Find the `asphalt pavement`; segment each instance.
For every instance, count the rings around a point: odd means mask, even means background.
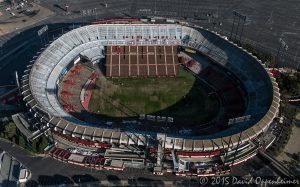
[[[50,185],[55,185],[63,183],[74,185],[80,183],[87,183],[112,185],[128,183],[136,185],[137,183],[142,184],[147,183],[156,186],[163,186],[167,184],[171,185],[183,186],[187,184],[194,184],[190,186],[197,185],[197,178],[187,178],[177,177],[173,175],[168,175],[160,176],[154,175],[147,171],[132,168],[128,168],[123,172],[102,170],[98,170],[61,162],[44,155],[34,155],[7,141],[0,139],[0,147],[11,155],[15,157],[18,161],[32,172],[32,177],[29,183],[36,187],[37,184]],[[268,177],[276,175],[269,166],[258,158],[254,157],[253,159],[232,168],[233,176],[241,177],[250,174],[253,176]]]
[[[269,52],[276,56],[280,44],[278,38],[282,38],[288,46],[288,50],[280,54],[279,63],[283,66],[287,66],[300,69],[300,57],[298,53],[300,42],[300,26],[299,22],[300,18],[300,2],[296,0],[283,1],[277,0],[267,0],[263,1],[255,0],[244,1],[240,0],[232,0],[228,1],[218,0],[213,1],[209,0],[191,0],[187,1],[179,0],[145,0],[141,1],[137,0],[117,0],[105,1],[87,0],[83,1],[79,0],[63,0],[59,1],[55,0],[40,0],[40,5],[45,7],[54,12],[54,15],[28,28],[0,37],[0,56],[9,52],[29,39],[33,40],[29,44],[9,57],[0,61],[0,85],[9,84],[14,83],[14,71],[16,70],[21,74],[40,46],[40,38],[38,38],[36,32],[43,25],[57,23],[88,22],[95,20],[124,17],[162,17],[182,19],[219,32],[229,37],[232,28],[233,16],[233,10],[237,11],[247,17],[244,25],[242,41],[250,43],[262,51]],[[236,31],[238,20],[236,19],[236,24],[232,33],[241,33],[241,28],[244,22],[240,22],[239,29]],[[66,3],[69,7],[69,13],[63,10]],[[1,68],[3,64],[10,64],[4,68]],[[107,7],[103,6],[107,2]],[[36,41],[31,39],[36,37]]]
[[[237,30],[238,18],[236,18],[233,33],[242,34],[242,41],[250,43],[262,51],[269,52],[276,56],[278,50],[280,45],[279,39],[281,38],[288,46],[288,50],[283,53],[279,60],[281,65],[296,68],[300,68],[300,54],[298,54],[300,41],[300,10],[300,2],[297,0],[290,0],[286,1],[278,0],[250,0],[246,1],[242,0],[200,0],[142,0],[102,0],[98,1],[94,0],[64,0],[60,1],[54,0],[41,0],[40,4],[50,9],[55,12],[58,19],[67,20],[67,19],[84,20],[90,20],[125,17],[158,17],[175,18],[192,22],[223,34],[229,36],[232,29],[232,23],[234,19],[233,10],[247,17],[245,22],[241,21]],[[61,7],[68,3],[70,14],[66,15],[66,13]],[[103,6],[107,2],[107,7]],[[242,29],[242,24],[245,27]]]
[[[183,0],[112,0],[83,0],[40,0],[40,5],[50,9],[56,14],[52,17],[34,25],[32,29],[27,30],[23,32],[19,30],[14,33],[0,37],[0,43],[2,47],[0,55],[7,53],[30,39],[32,40],[19,50],[5,59],[0,61],[0,85],[14,83],[14,70],[22,73],[26,66],[41,46],[41,41],[35,32],[44,24],[75,22],[88,22],[92,20],[125,17],[163,17],[184,19],[222,33],[228,36],[232,28],[233,14],[233,10],[237,11],[247,17],[243,31],[243,41],[251,43],[256,47],[276,55],[279,45],[279,38],[281,38],[288,44],[288,50],[280,59],[281,65],[296,68],[300,68],[300,54],[298,54],[300,41],[300,2],[297,0],[288,0],[284,1],[278,0],[250,0],[246,1],[240,0],[230,0],[226,1],[222,0],[191,0],[187,1]],[[107,180],[115,177],[118,179],[128,179],[128,173],[101,171],[102,172],[60,162],[48,157],[39,157],[33,156],[24,151],[6,142],[0,141],[0,147],[14,156],[33,172],[32,180],[41,182],[53,179],[54,176],[60,175],[62,180],[68,180],[75,181],[74,176],[91,176],[97,179]],[[139,177],[148,177],[152,179],[153,175],[144,174],[139,171],[132,171],[132,176]],[[70,11],[68,14],[63,10],[64,4],[68,4]],[[172,180],[172,177],[164,177],[158,180]],[[103,6],[108,2],[108,7]],[[237,34],[242,30],[237,30]]]
[[[162,176],[158,176],[154,175],[149,172],[143,170],[137,169],[128,169],[124,172],[101,170],[101,171],[66,163],[59,161],[47,156],[38,156],[31,154],[27,151],[20,148],[11,143],[4,140],[0,139],[0,147],[14,157],[27,168],[31,171],[32,175],[30,180],[30,184],[37,184],[52,185],[64,183],[70,184],[87,182],[90,183],[98,183],[102,181],[113,183],[120,183],[123,181],[129,182],[136,181],[142,182],[147,181],[148,183],[163,184],[163,181],[171,183],[178,181],[183,182],[188,179],[177,177],[173,175]]]

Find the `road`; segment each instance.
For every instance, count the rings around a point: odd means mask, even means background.
[[[60,1],[54,0],[41,0],[41,5],[46,7],[55,12],[58,19],[66,20],[69,19],[88,21],[84,16],[88,16],[92,20],[104,18],[116,18],[129,16],[136,17],[161,17],[185,19],[210,29],[229,35],[232,28],[233,14],[231,13],[235,10],[247,17],[243,31],[243,38],[260,49],[272,53],[276,55],[279,45],[279,38],[282,38],[287,44],[289,49],[280,59],[281,65],[287,65],[296,68],[300,68],[300,57],[298,53],[300,42],[300,10],[300,2],[296,0],[283,1],[279,0],[248,0],[246,4],[244,0],[200,0],[191,0],[187,1],[181,0],[112,0],[108,1],[84,0],[64,0]],[[69,4],[70,15],[66,15],[65,11],[55,5],[63,6],[65,4]],[[242,32],[241,27],[242,21],[238,30],[234,29],[238,33]],[[107,2],[107,9],[102,5]]]
[[[232,11],[235,10],[247,16],[243,36],[253,43],[255,46],[276,54],[279,44],[278,39],[281,38],[285,40],[289,47],[285,58],[281,58],[280,64],[296,68],[299,67],[300,59],[298,55],[300,40],[300,2],[296,0],[283,1],[279,0],[250,0],[246,3],[242,0],[217,0],[213,1],[207,0],[191,0],[187,1],[181,0],[142,0],[115,0],[105,1],[87,0],[83,1],[77,0],[41,0],[39,4],[49,9],[56,13],[54,17],[42,21],[24,32],[18,31],[14,33],[0,37],[0,46],[4,46],[0,52],[1,55],[12,50],[17,46],[23,43],[29,38],[36,36],[36,31],[41,27],[34,26],[61,22],[74,22],[83,21],[87,22],[91,20],[131,16],[135,17],[152,16],[178,18],[193,22],[211,29],[224,32],[228,34],[230,32],[233,20]],[[128,178],[128,175],[118,173],[103,171],[99,172],[76,166],[65,164],[49,158],[29,156],[26,152],[14,147],[7,143],[0,141],[0,147],[7,150],[18,159],[32,170],[34,174],[32,179],[38,182],[40,176],[47,176],[51,178],[55,175],[66,176],[69,180],[75,175],[81,175],[86,174],[94,176],[98,179],[108,179],[108,176],[117,176],[118,180]],[[40,38],[36,37],[35,39],[23,48],[0,62],[1,63],[9,64],[0,69],[0,85],[14,83],[14,71],[16,70],[21,73],[32,58],[41,47]],[[62,7],[66,2],[70,7],[70,14],[66,14],[66,12],[54,5],[59,3]],[[102,5],[106,2],[109,2],[107,9]],[[164,180],[171,178],[161,178]],[[141,172],[139,175],[144,176]]]
[[[42,39],[37,36],[37,31],[41,26],[37,26],[27,30],[9,40],[4,44],[5,48],[3,54],[11,54],[9,55],[0,55],[0,85],[7,85],[15,83],[15,76],[14,71],[18,71],[20,78],[29,63],[41,48],[43,43],[49,39],[50,41],[55,35],[61,34],[61,30],[57,30],[53,32],[49,33],[48,37],[43,34]],[[60,27],[67,24],[55,24],[53,25],[49,25],[49,29],[54,30],[58,27]]]
[[[281,154],[279,155],[278,155],[277,159],[284,163],[287,163],[292,161],[293,159],[293,154],[296,154],[300,152],[300,148],[298,144],[298,143],[300,140],[300,126],[296,124],[293,128],[292,131],[292,133],[289,139],[287,144],[284,148]],[[300,118],[300,113],[299,115],[299,120]]]
[[[0,147],[14,157],[27,168],[32,172],[31,183],[48,184],[57,184],[63,182],[72,184],[75,183],[79,183],[78,178],[81,178],[81,181],[93,182],[99,183],[99,181],[104,181],[112,183],[118,183],[131,182],[132,179],[142,182],[148,181],[146,183],[165,184],[166,181],[169,184],[179,180],[182,182],[187,182],[184,180],[190,180],[183,178],[177,177],[173,175],[161,176],[156,176],[148,172],[136,169],[129,169],[124,172],[118,172],[102,170],[100,171],[65,163],[46,156],[37,156],[29,154],[28,152],[4,140],[0,139]]]
[[[195,184],[196,179],[185,178],[177,177],[173,175],[156,176],[148,172],[136,169],[128,169],[124,172],[118,172],[102,170],[100,171],[61,162],[49,157],[32,155],[17,146],[0,139],[0,147],[14,157],[27,168],[32,172],[32,177],[30,182],[33,184],[58,184],[62,182],[73,184],[78,182],[79,177],[82,182],[85,181],[94,182],[99,184],[99,180],[103,184],[126,184],[135,182],[140,184],[145,182],[154,186],[171,186],[175,184],[178,186],[189,184]],[[238,177],[250,174],[254,176],[266,177],[275,176],[277,175],[271,169],[255,156],[254,158],[247,162],[233,168],[233,175]]]
[[[281,176],[284,177],[292,179],[296,177],[295,176],[291,171],[288,171],[290,170],[275,158],[271,156],[273,155],[268,154],[267,152],[259,151],[259,157],[260,155],[263,159],[267,159],[278,173],[280,173]]]
[[[64,0],[60,1],[54,0],[41,0],[40,5],[45,7],[54,12],[54,15],[48,19],[35,24],[32,28],[25,31],[19,30],[11,34],[0,37],[0,51],[0,55],[5,54],[26,41],[28,38],[37,37],[36,31],[42,26],[36,26],[56,23],[87,22],[92,20],[113,18],[130,16],[137,17],[153,16],[186,19],[186,20],[223,33],[230,36],[233,18],[232,11],[236,10],[247,16],[243,34],[243,38],[258,48],[264,51],[271,52],[276,55],[279,44],[278,38],[282,38],[288,45],[289,49],[280,59],[280,65],[300,68],[300,55],[298,58],[298,53],[300,42],[300,24],[298,24],[300,17],[300,11],[296,11],[300,8],[300,2],[296,0],[285,1],[275,0],[267,0],[263,1],[255,0],[250,0],[245,3],[241,0],[232,0],[228,1],[218,0],[215,1],[205,0],[200,1],[196,0],[191,0],[187,2],[180,0],[166,0],[156,1],[145,0],[141,1],[135,0],[110,0],[107,8],[102,5],[107,1],[85,0],[86,1],[77,0]],[[24,49],[12,55],[8,58],[0,62],[9,64],[6,68],[0,69],[0,85],[13,83],[14,79],[14,71],[16,70],[22,73],[26,66],[37,51],[40,46],[40,41],[38,37],[37,39]],[[62,8],[65,3],[69,5],[69,15]]]

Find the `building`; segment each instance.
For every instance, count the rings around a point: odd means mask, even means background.
[[[97,24],[81,27],[70,31],[51,43],[38,57],[34,59],[22,77],[22,95],[28,109],[39,120],[42,125],[41,131],[48,131],[52,136],[54,140],[75,147],[94,150],[105,149],[107,153],[111,151],[111,147],[121,147],[125,146],[135,151],[144,150],[156,155],[157,160],[154,164],[156,173],[161,173],[165,171],[164,162],[173,161],[173,172],[179,175],[191,175],[206,176],[226,173],[230,171],[231,166],[243,162],[256,155],[258,149],[263,148],[258,139],[263,138],[272,121],[278,114],[280,99],[279,89],[275,79],[262,62],[251,54],[217,34],[196,26],[189,26],[178,24]],[[225,99],[224,107],[229,114],[218,122],[228,127],[224,130],[203,136],[197,136],[197,129],[192,129],[184,133],[180,132],[161,133],[157,131],[124,129],[111,129],[107,122],[103,121],[102,126],[98,126],[77,116],[71,114],[78,106],[67,105],[61,106],[57,94],[62,79],[69,71],[78,72],[76,64],[77,59],[84,54],[92,62],[96,63],[105,58],[102,51],[108,46],[178,46],[189,49],[195,55],[203,55],[216,64],[222,71],[220,75],[231,76],[224,82],[213,78],[220,72],[209,69],[205,73],[212,86],[219,86],[218,90],[222,93]],[[120,163],[120,159],[114,159],[113,165],[122,167],[124,163]],[[226,92],[226,84],[233,86],[233,92]],[[234,113],[241,113],[241,117],[227,117]],[[121,158],[136,156],[122,153]],[[101,156],[107,160],[112,159],[106,154]],[[143,163],[148,164],[147,158],[142,157]],[[86,76],[86,81],[88,81],[93,72]],[[243,99],[233,102],[237,97]],[[62,158],[63,153],[56,156]],[[82,157],[81,163],[86,163]]]

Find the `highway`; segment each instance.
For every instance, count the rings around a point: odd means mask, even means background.
[[[46,41],[51,39],[55,36],[61,34],[61,29],[55,30],[60,27],[70,25],[68,24],[49,24],[49,30],[54,30],[53,32],[49,32],[48,39],[46,36],[42,36],[43,38],[38,37],[37,31],[41,26],[31,28],[31,29],[25,31],[19,35],[10,39],[5,45],[4,55],[0,56],[0,86],[3,85],[15,84],[15,71],[19,72],[19,77],[21,77],[26,67],[32,59],[37,53],[45,42]]]
[[[258,153],[259,155],[257,156],[261,156],[263,160],[264,159],[268,160],[275,170],[276,172],[277,170],[278,174],[280,174],[281,177],[283,177],[291,179],[295,179],[296,177],[292,172],[281,163],[275,158],[269,154],[260,150]]]
[[[144,170],[135,169],[131,168],[126,168],[124,173],[122,172],[103,170],[100,171],[71,164],[68,164],[43,155],[36,155],[30,154],[26,151],[14,145],[6,140],[0,139],[0,147],[14,157],[27,168],[32,172],[32,176],[31,180],[29,184],[57,185],[63,183],[70,184],[74,185],[75,184],[86,182],[96,184],[102,186],[126,185],[128,184],[135,185],[140,184],[138,185],[146,184],[152,186],[174,186],[175,183],[177,187],[182,186],[187,183],[190,183],[190,179],[183,178],[174,176],[175,175],[156,176]]]

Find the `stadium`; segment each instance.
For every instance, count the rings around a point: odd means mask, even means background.
[[[98,22],[71,30],[53,41],[34,59],[22,76],[21,87],[23,99],[28,109],[43,128],[36,134],[44,133],[63,146],[52,147],[47,153],[52,157],[70,163],[102,169],[122,170],[126,167],[150,168],[156,175],[171,172],[177,175],[211,176],[229,173],[232,166],[245,161],[256,155],[259,150],[267,149],[275,138],[267,134],[268,128],[279,112],[280,95],[278,86],[275,79],[263,63],[254,56],[218,34],[202,28],[196,25],[170,20],[163,23],[149,22],[143,20],[126,23]],[[132,87],[131,100],[138,99],[140,91],[129,82],[134,81],[144,85],[148,82],[154,81],[153,85],[163,86],[163,82],[173,88],[164,87],[167,91],[157,87],[158,93],[161,89],[164,97],[177,98],[166,106],[137,111],[114,101],[118,99],[110,95],[103,97],[111,91],[104,92],[109,81],[119,85],[127,84],[122,88]],[[91,110],[96,101],[103,98],[102,105],[112,105],[119,110],[104,114],[98,113],[99,108],[107,111],[111,109],[100,105]],[[76,147],[96,153],[89,155],[72,152],[68,147]],[[185,100],[197,100],[196,104],[206,102],[198,107],[190,101],[191,105],[184,105]],[[176,109],[187,112],[185,116],[175,115]],[[192,79],[190,87],[183,85]],[[213,105],[213,111],[205,111]],[[98,98],[94,95],[101,91]]]

